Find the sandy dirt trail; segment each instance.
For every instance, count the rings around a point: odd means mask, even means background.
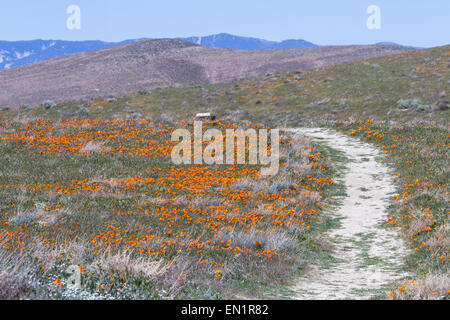
[[[389,168],[378,161],[381,154],[376,148],[371,145],[328,129],[309,128],[287,129],[291,133],[300,134],[311,138],[341,152],[348,160],[342,182],[346,188],[346,196],[342,198],[342,204],[333,215],[342,220],[339,228],[330,230],[325,236],[335,246],[333,254],[335,262],[328,266],[321,266],[314,268],[303,278],[297,279],[292,288],[296,293],[294,299],[369,299],[377,295],[385,296],[386,292],[385,286],[390,283],[404,278],[406,274],[401,270],[403,257],[408,253],[396,229],[386,227],[385,220],[390,198],[395,190]]]

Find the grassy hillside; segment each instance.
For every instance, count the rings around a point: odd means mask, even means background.
[[[392,54],[407,52],[412,49],[406,47],[383,45],[317,47],[296,49],[258,50],[235,50],[200,46],[185,41],[165,39],[157,39],[144,41],[93,51],[61,56],[18,67],[0,71],[0,105],[17,106],[28,104],[35,107],[44,100],[52,100],[63,102],[80,99],[90,99],[96,96],[105,96],[111,94],[121,95],[144,89],[182,87],[203,84],[221,83],[251,77],[259,77],[269,72],[278,73],[294,70],[306,70],[315,67],[327,66],[347,62],[361,61],[368,58],[380,57]]]
[[[311,124],[329,126],[373,143],[384,151],[396,172],[397,192],[386,224],[401,227],[413,250],[406,264],[415,277],[409,282],[392,289],[392,297],[431,298],[448,298],[449,283],[448,276],[448,117],[450,46],[302,72],[276,75],[227,84],[143,91],[119,97],[106,97],[57,105],[49,102],[33,110],[25,106],[17,110],[3,109],[0,131],[1,193],[1,239],[4,249],[0,254],[5,270],[3,283],[19,284],[28,278],[30,287],[19,288],[13,294],[27,296],[72,297],[64,288],[68,278],[65,269],[73,263],[83,268],[83,280],[90,296],[126,298],[132,297],[155,298],[179,297],[224,298],[253,294],[257,296],[293,277],[311,262],[328,256],[330,246],[320,242],[320,233],[331,224],[322,210],[340,190],[334,183],[338,170],[329,166],[338,156],[307,141],[294,141],[286,137],[284,143],[287,162],[278,181],[260,180],[252,167],[206,167],[174,169],[168,165],[169,134],[175,127],[188,126],[196,112],[215,111],[222,120],[211,125],[222,127],[260,124],[266,127]]]
[[[437,102],[447,99],[449,83],[450,46],[446,46],[427,50],[420,50],[366,61],[359,63],[345,64],[297,73],[272,75],[262,78],[233,83],[196,87],[165,89],[157,89],[150,92],[143,91],[122,97],[99,98],[91,101],[68,103],[47,110],[42,106],[31,111],[24,108],[16,112],[7,113],[9,117],[29,117],[62,118],[79,117],[108,119],[119,118],[125,116],[137,118],[143,117],[158,118],[162,117],[181,118],[192,117],[196,112],[215,111],[223,118],[241,118],[269,124],[299,124],[313,120],[337,120],[362,119],[403,121],[436,121],[444,124],[448,116],[447,112],[437,112],[433,107]],[[407,100],[420,99],[421,103],[402,104],[398,105],[400,99]]]

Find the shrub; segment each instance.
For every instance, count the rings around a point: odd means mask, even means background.
[[[148,95],[151,93],[149,91],[144,89],[145,90],[140,90],[139,89],[138,94],[143,95]]]
[[[80,108],[77,114],[79,115],[77,116],[86,116],[90,114],[88,113],[90,113],[88,109],[84,107],[80,107]]]
[[[409,110],[422,111],[427,111],[432,109],[429,105],[423,103],[420,99],[416,98],[412,99],[408,100],[402,99],[398,100],[397,105],[399,109],[406,110],[411,109]]]
[[[50,100],[46,100],[42,102],[42,106],[46,109],[50,109],[56,107],[56,103]]]

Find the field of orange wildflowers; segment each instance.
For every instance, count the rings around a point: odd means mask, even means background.
[[[445,46],[359,62],[229,83],[194,87],[159,89],[120,96],[57,104],[54,108],[0,108],[0,244],[0,297],[22,297],[67,298],[226,298],[240,296],[260,296],[272,286],[284,281],[327,252],[315,241],[327,222],[323,208],[336,190],[335,171],[328,165],[331,155],[305,141],[283,137],[282,166],[278,178],[261,178],[258,166],[171,166],[170,161],[170,133],[175,129],[192,126],[188,121],[174,119],[191,118],[196,112],[211,111],[226,121],[209,124],[218,128],[246,127],[253,123],[263,123],[267,127],[336,124],[332,127],[375,144],[386,154],[396,172],[395,181],[399,187],[385,224],[401,227],[413,250],[406,267],[415,274],[414,278],[392,291],[389,296],[402,299],[449,298],[448,263],[449,238],[448,219],[448,110],[436,108],[438,103],[448,99],[450,46]],[[76,266],[81,274],[83,290],[74,292],[68,289],[71,272],[65,272],[70,265]],[[398,100],[420,100],[428,109],[400,109]]]
[[[327,163],[325,156],[306,140],[284,136],[281,141],[281,171],[278,176],[267,178],[260,176],[258,166],[242,165],[226,166],[173,166],[170,160],[170,152],[174,144],[170,139],[173,129],[193,126],[186,121],[164,123],[147,120],[104,120],[71,119],[66,121],[54,120],[6,121],[1,123],[0,144],[0,162],[2,166],[0,210],[0,241],[3,252],[13,253],[33,268],[28,274],[36,279],[36,287],[22,290],[42,293],[54,298],[89,297],[118,298],[235,297],[237,293],[276,283],[291,276],[320,249],[313,245],[313,235],[325,219],[322,210],[333,182],[333,171]],[[66,270],[71,266],[79,267],[82,286],[80,293],[69,289],[70,275]],[[221,121],[207,124],[221,129],[236,128],[241,124]],[[15,272],[6,268],[4,274]]]

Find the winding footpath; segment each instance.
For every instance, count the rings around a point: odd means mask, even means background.
[[[297,279],[295,283],[291,288],[295,293],[294,299],[370,299],[377,295],[382,297],[386,295],[386,284],[403,279],[406,275],[402,270],[402,258],[407,254],[407,250],[395,229],[386,227],[385,220],[390,198],[395,190],[389,168],[376,160],[382,155],[376,148],[355,138],[349,137],[331,130],[318,128],[300,128],[298,129],[287,129],[288,132],[309,137],[315,141],[320,142],[342,153],[348,160],[342,182],[345,186],[346,196],[342,198],[342,204],[333,215],[341,221],[340,226],[329,231],[325,236],[334,247],[333,254],[334,261],[329,265],[313,267],[303,278]]]

